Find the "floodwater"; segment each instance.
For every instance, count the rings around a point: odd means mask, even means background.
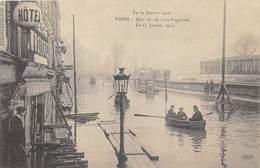
[[[247,103],[240,103],[236,104],[234,112],[228,116],[226,121],[222,122],[214,106],[214,101],[205,99],[201,96],[198,96],[173,92],[168,92],[168,106],[175,103],[176,109],[182,106],[188,117],[191,117],[192,111],[192,105],[197,104],[203,114],[213,113],[204,117],[207,123],[205,132],[201,131],[193,131],[171,127],[166,125],[164,119],[160,118],[144,117],[137,117],[133,115],[136,113],[165,116],[165,109],[164,92],[154,96],[149,96],[136,92],[131,84],[127,97],[130,99],[130,106],[125,113],[125,129],[129,128],[136,133],[139,141],[148,146],[159,156],[159,160],[156,164],[161,168],[242,168],[260,168],[260,117],[259,106]],[[78,147],[79,151],[85,152],[85,156],[89,163],[89,167],[96,168],[108,168],[116,167],[117,161],[114,151],[95,121],[78,127]],[[108,99],[112,94],[112,87],[111,83],[105,83],[102,87],[101,82],[95,86],[86,85],[79,88],[79,113],[92,112],[100,112],[99,116],[100,120],[119,120],[119,112],[115,110],[113,98]]]

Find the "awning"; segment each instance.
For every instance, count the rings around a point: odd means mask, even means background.
[[[54,71],[42,66],[38,66],[34,63],[33,62],[29,62],[24,71],[22,77],[25,78],[49,78],[49,79],[55,76],[55,71]]]
[[[50,80],[46,79],[45,80],[43,79],[26,79],[26,96],[31,96],[38,95],[48,92],[50,92],[51,88],[51,84]]]

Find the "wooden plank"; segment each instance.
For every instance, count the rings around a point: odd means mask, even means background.
[[[109,132],[108,134],[107,131],[102,127],[100,123],[98,123],[98,125],[104,133],[106,137],[110,143],[115,152],[116,155],[118,155],[118,148],[116,148],[116,147],[112,141],[109,136]]]
[[[80,155],[84,156],[84,153],[82,152],[49,152],[48,154],[56,156],[69,155]]]
[[[112,132],[109,134],[120,134],[120,132]],[[124,134],[128,134],[130,132],[124,132]]]
[[[64,160],[69,159],[73,159],[84,158],[84,155],[64,155],[60,156],[57,156],[54,158],[59,159],[63,159]]]
[[[55,168],[86,168],[89,166],[85,165],[71,165],[67,166],[58,166]]]
[[[136,134],[130,129],[128,129],[130,134],[133,134],[131,135],[136,136]]]
[[[66,117],[91,117],[96,116],[100,113],[97,112],[95,113],[85,113],[73,114],[63,115]]]
[[[141,147],[142,151],[144,151],[144,153],[148,156],[150,160],[154,161],[158,161],[159,160],[159,156],[154,154],[153,151],[146,147],[142,146]]]
[[[145,155],[145,153],[126,153],[126,155]]]
[[[60,149],[54,151],[56,152],[76,152],[78,150],[74,148],[75,149]]]
[[[48,163],[48,166],[66,166],[73,165],[71,166],[76,165],[87,165],[88,163],[88,161],[84,160],[81,160],[77,161],[68,161],[54,162],[56,161]]]
[[[127,162],[128,168],[134,168],[138,167],[147,168],[153,168],[158,167],[156,163],[152,161],[160,159],[159,158],[159,157],[154,155],[151,151],[150,149],[143,147],[144,148],[146,152],[145,153],[142,149],[142,144],[136,139],[136,135],[132,130],[128,129],[129,132],[125,132],[125,151],[128,158]],[[119,125],[113,124],[108,124],[104,125],[103,123],[100,123],[104,133],[109,137],[110,141],[111,144],[119,151],[120,136],[119,131]]]

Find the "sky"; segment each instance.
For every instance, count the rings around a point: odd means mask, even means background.
[[[83,73],[89,71],[113,72],[115,60],[117,60],[117,66],[124,66],[130,71],[136,68],[149,68],[170,69],[174,75],[178,76],[189,75],[199,72],[200,61],[208,59],[221,57],[222,53],[223,6],[223,0],[126,0],[122,1],[118,0],[64,0],[60,1],[61,15],[61,26],[62,36],[68,48],[68,52],[65,59],[70,62],[72,50],[72,14],[75,13],[76,39],[76,49],[77,63],[82,74]],[[256,40],[260,39],[260,0],[227,0],[226,50],[226,56],[234,56],[234,44],[245,34],[251,34]],[[187,22],[174,23],[174,28],[140,28],[135,26],[137,17],[165,18],[169,16],[155,15],[134,15],[132,11],[171,12],[170,17],[188,19]],[[128,22],[120,21],[116,21],[115,17],[128,17],[133,20]],[[259,54],[260,50],[258,49],[255,54]],[[148,24],[152,22],[144,22]]]

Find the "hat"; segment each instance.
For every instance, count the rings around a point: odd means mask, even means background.
[[[171,107],[176,107],[173,105],[171,105]]]
[[[195,105],[192,107],[198,109],[198,107],[199,106]]]

